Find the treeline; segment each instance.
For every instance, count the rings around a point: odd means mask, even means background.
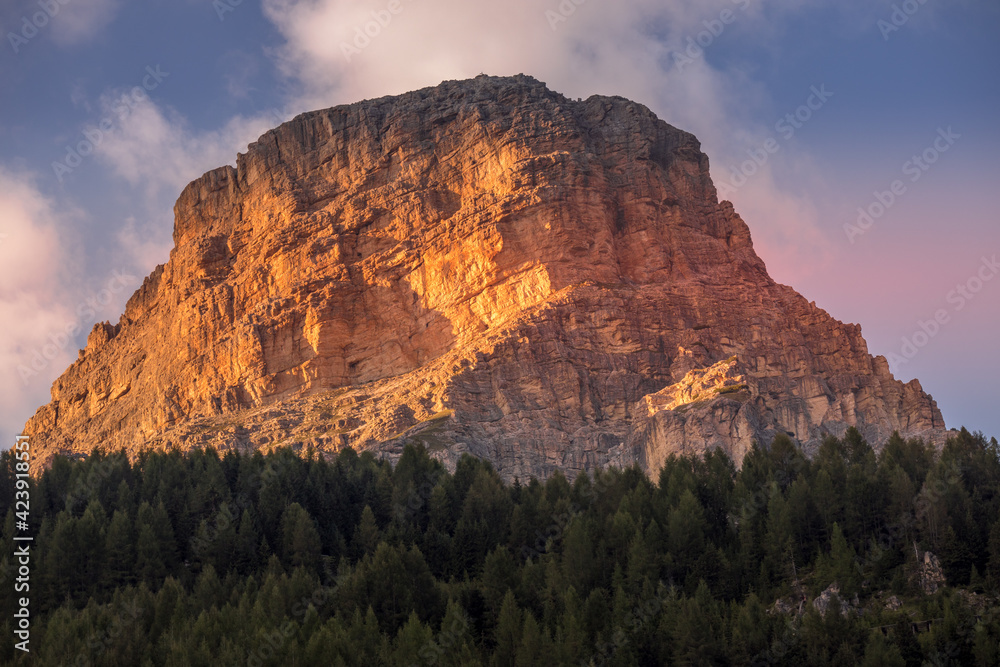
[[[420,448],[408,447],[396,465],[348,449],[332,458],[285,449],[269,455],[212,451],[147,453],[130,463],[124,455],[95,453],[83,460],[58,459],[31,484],[31,654],[14,650],[15,564],[15,459],[8,451],[0,459],[0,515],[5,516],[0,574],[3,631],[0,660],[3,664],[86,665],[667,665],[1000,665],[1000,613],[1000,446],[964,430],[939,452],[919,441],[894,436],[877,456],[853,428],[843,439],[827,438],[811,461],[785,436],[748,454],[740,470],[721,452],[669,459],[655,483],[636,468],[505,484],[488,463],[465,456],[450,474]],[[936,554],[948,584],[931,595],[923,591],[925,551]],[[810,602],[836,582],[840,595],[825,595],[825,614]]]

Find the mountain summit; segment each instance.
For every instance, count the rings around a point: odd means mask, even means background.
[[[638,462],[653,475],[669,454],[723,447],[738,463],[753,441],[768,442],[775,432],[788,432],[810,451],[827,432],[839,435],[854,425],[875,445],[894,432],[939,440],[945,432],[941,412],[917,381],[895,381],[884,358],[870,356],[859,326],[840,323],[790,288],[773,282],[753,248],[749,229],[728,201],[719,201],[697,138],[665,123],[642,105],[614,96],[571,101],[529,76],[447,81],[436,87],[300,115],[264,135],[230,166],[212,170],[186,187],[175,206],[174,249],[130,299],[118,324],[97,324],[78,358],[53,385],[51,403],[40,408],[25,427],[37,456],[47,461],[56,453],[88,453],[96,446],[136,453],[145,448],[312,446],[327,453],[349,446],[395,457],[405,443],[419,441],[448,464],[465,451],[491,460],[506,479]]]

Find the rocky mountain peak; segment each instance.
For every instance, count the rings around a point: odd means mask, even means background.
[[[875,444],[893,432],[939,439],[946,433],[940,411],[915,380],[905,385],[893,378],[883,357],[871,358],[858,326],[840,323],[787,287],[774,283],[753,248],[749,229],[729,202],[719,201],[697,138],[665,123],[640,104],[616,97],[565,98],[529,76],[477,78],[303,114],[262,135],[232,166],[212,170],[186,187],[175,205],[174,250],[131,297],[118,325],[97,324],[79,358],[53,385],[51,404],[41,407],[25,428],[39,454],[88,452],[96,445],[136,453],[148,447],[312,447],[328,453],[350,446],[396,456],[406,442],[418,441],[449,464],[465,451],[491,460],[507,478],[638,462],[653,474],[668,454],[723,446],[738,462],[753,440],[766,441],[777,431],[790,433],[809,450],[825,435],[856,426]]]

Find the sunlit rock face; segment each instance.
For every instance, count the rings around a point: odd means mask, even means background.
[[[723,447],[738,462],[751,443],[787,431],[810,449],[827,432],[838,434],[854,424],[876,445],[894,431],[940,439],[945,427],[937,406],[915,380],[905,385],[893,378],[883,357],[870,357],[858,326],[840,323],[790,289],[772,281],[753,249],[749,230],[728,201],[719,202],[697,139],[659,120],[644,106],[618,97],[570,101],[529,77],[483,77],[301,115],[262,136],[232,166],[213,170],[187,186],[175,206],[174,250],[130,299],[119,324],[98,323],[76,362],[53,384],[52,399],[26,425],[37,455],[88,451],[97,446],[137,453],[144,448],[311,446],[328,453],[350,446],[396,457],[406,442],[419,441],[448,464],[465,452],[490,459],[507,479],[639,462],[653,475],[669,454]]]

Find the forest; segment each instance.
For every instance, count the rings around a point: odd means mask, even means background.
[[[963,430],[940,449],[895,435],[877,452],[852,428],[841,439],[829,436],[809,458],[785,435],[751,450],[739,467],[719,450],[700,457],[671,457],[654,480],[635,467],[506,483],[488,462],[465,455],[451,473],[419,446],[408,446],[395,464],[347,448],[332,456],[293,446],[269,453],[207,450],[142,453],[132,461],[121,452],[57,459],[30,483],[30,529],[16,530],[16,459],[10,451],[0,456],[0,516],[4,516],[0,578],[3,627],[0,660],[4,665],[184,665],[464,665],[858,665],[885,667],[1000,664],[1000,452],[997,440]],[[14,594],[16,534],[32,534],[30,592]],[[30,596],[31,652],[15,650],[14,608],[19,595]]]

